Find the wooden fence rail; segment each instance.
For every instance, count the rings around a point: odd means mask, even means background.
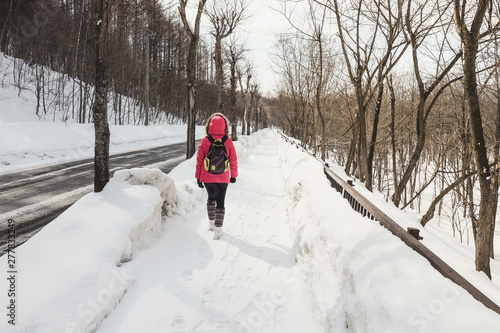
[[[486,307],[500,314],[500,307],[450,266],[419,241],[418,230],[411,228],[405,230],[380,209],[352,187],[352,182],[344,180],[329,168],[327,163],[318,158],[307,150],[291,140],[283,134],[280,133],[286,141],[303,149],[303,151],[314,157],[324,165],[324,171],[331,184],[350,204],[353,209],[369,219],[377,221],[394,235],[398,237],[408,246],[427,259],[434,268],[444,276],[463,288]]]

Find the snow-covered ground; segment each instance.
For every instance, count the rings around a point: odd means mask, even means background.
[[[0,174],[19,171],[25,169],[61,163],[94,157],[94,130],[92,124],[70,124],[43,122],[18,122],[16,123],[0,123],[0,170]],[[110,153],[113,154],[155,147],[186,141],[186,125],[122,126],[110,125]],[[203,126],[198,126],[196,135],[198,139],[205,135]]]
[[[357,214],[329,184],[318,161],[283,141],[276,132],[265,130],[249,136],[242,136],[236,144],[240,167],[238,181],[229,187],[226,203],[225,236],[215,242],[208,228],[205,205],[206,194],[194,181],[194,158],[184,162],[166,176],[157,169],[120,170],[101,193],[86,195],[31,239],[0,261],[4,277],[0,279],[0,303],[3,309],[0,332],[162,332],[472,332],[500,332],[500,316],[482,306],[463,290],[436,272],[429,263],[378,224]],[[4,74],[0,94],[0,173],[91,157],[93,153],[93,125],[63,124],[34,116],[34,101],[28,88],[19,93]],[[500,266],[497,260],[492,261],[493,282],[474,270],[473,248],[459,243],[443,230],[430,224],[421,231],[424,243],[500,305]],[[161,126],[111,126],[111,152],[120,152],[185,141],[185,125]],[[356,188],[404,227],[418,225],[418,216],[400,211],[356,182]],[[197,137],[203,136],[204,127],[198,127]],[[16,327],[8,323],[13,312]],[[334,171],[342,175],[342,168],[333,166]]]
[[[128,332],[487,332],[498,332],[500,316],[486,308],[461,289],[435,271],[428,262],[379,225],[355,213],[348,204],[329,184],[318,161],[285,142],[273,131],[264,130],[236,142],[241,176],[229,188],[226,203],[225,235],[217,242],[212,239],[205,210],[206,193],[193,180],[195,158],[182,163],[166,177],[157,171],[144,169],[118,172],[102,193],[87,195],[17,250],[17,317],[15,329],[4,319],[0,327],[1,332]],[[8,290],[8,279],[0,279],[0,290]],[[2,256],[0,266],[7,267],[7,257]],[[1,304],[7,304],[7,293],[3,292]],[[163,202],[165,216],[160,217]],[[480,283],[494,285],[481,278]]]

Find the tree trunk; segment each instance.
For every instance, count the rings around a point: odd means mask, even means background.
[[[217,109],[220,114],[223,110],[223,99],[224,77],[223,63],[222,52],[222,40],[221,36],[216,36],[215,49],[215,60],[216,72],[217,94]]]
[[[492,192],[493,212],[493,216],[496,216],[497,210],[497,204],[499,196],[499,183],[500,177],[499,173],[500,165],[500,105],[500,92],[497,85],[497,107],[496,130],[495,137],[496,137],[493,154],[494,154],[494,166],[491,188],[492,186],[491,194]],[[494,238],[496,221],[493,218],[492,223],[492,228],[490,236],[490,257],[494,259]]]
[[[252,112],[254,112],[255,94],[254,95],[253,91],[250,91],[250,104],[246,114],[246,135],[250,135],[251,133],[251,126]]]
[[[238,82],[239,80],[241,98],[244,112],[242,119],[242,124],[241,135],[245,135],[246,121],[247,106],[246,97],[246,93],[244,88],[242,84],[242,75],[240,72],[238,75]]]
[[[417,143],[414,151],[410,159],[410,161],[398,185],[395,189],[394,197],[393,198],[393,202],[397,208],[401,202],[401,196],[405,189],[411,177],[413,172],[415,169],[420,158],[422,152],[425,145],[425,141],[426,137],[425,132],[421,132],[417,139]]]
[[[245,135],[246,131],[247,123],[247,117],[248,107],[245,107],[244,109],[244,113],[242,121],[242,128],[241,135]]]
[[[355,171],[355,167],[353,167],[355,159],[357,149],[358,135],[358,123],[356,119],[356,123],[353,125],[352,130],[352,137],[349,150],[347,159],[346,164],[345,171],[347,175],[353,175]]]
[[[367,145],[366,118],[366,111],[362,101],[360,99],[358,102],[358,122],[359,137],[358,148],[359,180],[365,183],[366,188],[371,191],[372,187],[371,179],[366,179],[369,173],[368,168],[367,154],[368,156]],[[362,97],[359,95],[358,99]]]
[[[188,113],[187,126],[187,140],[186,159],[191,158],[194,154],[196,149],[195,144],[196,116],[196,54],[198,42],[198,38],[192,38],[189,49],[187,64],[187,76],[188,80],[187,93],[187,109]]]
[[[396,189],[398,188],[397,165],[397,156],[395,134],[395,110],[396,100],[394,90],[393,81],[391,76],[388,81],[388,86],[390,93],[390,106],[391,114],[390,133],[391,141],[392,163],[392,172],[393,176],[394,188]]]
[[[476,253],[475,262],[477,271],[483,271],[491,280],[490,260],[492,245],[491,243],[492,239],[491,235],[495,221],[496,209],[494,208],[498,203],[493,198],[492,191],[496,185],[489,164],[485,142],[477,87],[476,72],[476,59],[478,51],[478,45],[480,28],[484,18],[489,2],[488,0],[480,0],[478,4],[473,22],[469,31],[466,26],[465,17],[466,13],[462,12],[462,7],[459,0],[454,0],[454,16],[457,30],[462,42],[464,79],[463,79],[464,91],[471,123],[472,144],[474,148],[474,153],[476,168],[480,186],[481,196],[479,208],[479,214],[477,222]]]
[[[236,96],[237,75],[236,68],[236,64],[237,60],[233,57],[231,60],[231,64],[230,70],[231,74],[230,78],[231,92],[230,90],[231,110],[230,118],[231,124],[231,138],[233,141],[237,141],[237,126],[236,103],[237,103]]]
[[[196,150],[195,144],[196,116],[196,58],[199,39],[199,35],[201,16],[203,12],[203,9],[207,0],[200,0],[198,6],[197,14],[195,20],[194,32],[191,29],[187,20],[185,11],[187,4],[187,0],[179,0],[179,6],[178,8],[184,28],[190,40],[186,69],[188,82],[187,83],[187,113],[188,117],[187,122],[187,138],[186,159],[192,158]]]
[[[94,192],[101,192],[109,180],[109,142],[110,134],[107,116],[107,96],[106,57],[108,14],[108,0],[96,0],[96,34],[97,38],[96,45],[96,64],[95,87],[95,96],[93,108],[93,112],[95,135],[94,179]]]
[[[379,77],[379,84],[376,103],[375,109],[372,129],[372,133],[367,160],[367,172],[366,179],[367,179],[366,183],[371,187],[369,189],[367,184],[367,189],[372,190],[373,186],[373,163],[375,152],[375,147],[377,138],[378,130],[379,119],[382,101],[383,96],[384,92],[384,88],[382,74]]]
[[[463,175],[452,183],[442,190],[438,196],[432,201],[427,211],[422,217],[420,223],[421,221],[422,226],[424,226],[433,218],[436,206],[444,197],[447,194],[457,186],[462,183],[469,177],[473,174],[466,174],[464,175]]]

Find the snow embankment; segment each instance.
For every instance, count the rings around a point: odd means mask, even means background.
[[[94,152],[94,130],[92,124],[70,124],[41,122],[25,123],[16,123],[0,124],[0,168],[0,173],[14,172],[24,169],[59,163],[63,163],[81,159],[93,158]],[[186,135],[186,125],[122,126],[110,125],[110,153],[115,154],[130,151],[155,147],[176,143],[184,142]],[[204,126],[197,126],[196,133],[196,138],[204,137]]]
[[[376,222],[363,217],[351,209],[348,202],[330,186],[323,173],[323,166],[319,162],[283,140],[278,149],[284,176],[290,227],[294,236],[300,270],[300,278],[308,282],[311,301],[317,320],[321,322],[326,332],[497,332],[500,325],[500,316],[485,307],[464,290],[442,276],[422,257],[411,249]]]
[[[23,61],[7,56],[0,52],[0,110],[0,173],[16,172],[23,169],[68,162],[75,160],[92,158],[94,154],[94,130],[92,124],[79,124],[74,120],[69,119],[60,111],[55,114],[46,114],[41,110],[40,115],[36,115],[37,99],[35,94],[37,90],[36,79],[32,69],[25,66]],[[121,126],[113,125],[114,115],[110,110],[109,116],[110,130],[110,153],[113,154],[182,142],[186,140],[186,125],[167,124],[163,125],[139,126],[127,125]],[[58,89],[56,94],[49,87],[44,90],[47,94],[46,99],[55,105],[73,103],[68,100],[64,100],[64,95],[73,96],[73,91],[71,87],[75,82],[66,77],[43,67],[47,74],[54,78],[53,82],[57,84],[68,85],[63,94]],[[24,82],[18,82],[17,75],[20,66],[26,70]],[[204,126],[196,126],[196,138],[204,137]],[[110,98],[108,102],[108,109],[113,111],[113,102]],[[164,119],[160,123],[165,124]],[[37,67],[39,71],[43,69]]]
[[[90,332],[96,329],[103,318],[113,310],[125,292],[134,283],[134,277],[124,273],[120,266],[131,259],[135,251],[146,246],[156,239],[161,229],[162,209],[167,214],[172,214],[171,208],[175,205],[176,191],[173,181],[159,170],[134,169],[119,171],[101,193],[93,193],[86,195],[27,242],[16,249],[15,254],[18,261],[18,319],[15,326],[8,325],[4,319],[0,331],[7,332]],[[0,290],[7,290],[6,279],[1,279]],[[2,267],[6,267],[6,254],[2,258]]]

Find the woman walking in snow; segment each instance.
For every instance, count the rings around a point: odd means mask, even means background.
[[[228,136],[228,120],[222,113],[215,113],[208,120],[205,128],[207,136],[202,139],[198,148],[196,170],[195,176],[199,187],[204,188],[208,191],[207,209],[210,226],[209,230],[214,232],[214,239],[219,239],[222,235],[222,229],[225,212],[225,197],[229,181],[235,184],[237,175],[237,158],[235,149],[232,141]]]

